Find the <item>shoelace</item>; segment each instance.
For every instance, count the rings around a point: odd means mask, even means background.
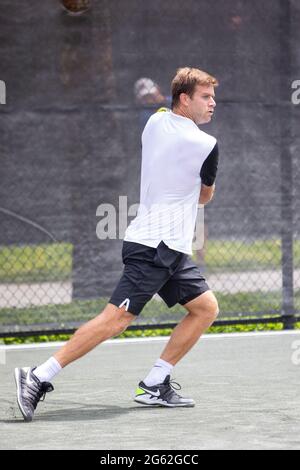
[[[171,380],[167,383],[172,387],[173,390],[181,390],[181,388],[182,388],[180,384],[173,380]],[[175,385],[178,387],[173,386]]]
[[[34,400],[32,400],[32,403],[34,407],[35,410],[37,406],[37,405],[39,402],[40,401],[44,401],[47,393],[52,391],[54,390],[53,385],[47,382],[43,382],[45,383],[42,383],[42,386]]]
[[[169,380],[165,385],[166,389],[164,393],[165,394],[167,398],[175,394],[178,398],[179,397],[181,396],[179,395],[175,392],[182,389],[180,388],[182,388],[180,384],[173,380]]]

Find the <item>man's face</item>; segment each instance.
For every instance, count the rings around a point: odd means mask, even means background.
[[[192,120],[198,125],[207,123],[211,121],[216,105],[215,99],[215,94],[213,85],[203,86],[197,85],[194,93],[191,99],[187,94],[185,102],[187,107],[187,112]]]

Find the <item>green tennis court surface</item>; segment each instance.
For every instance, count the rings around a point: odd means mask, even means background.
[[[173,378],[183,386],[182,394],[192,396],[198,404],[193,409],[172,409],[143,407],[132,400],[133,393],[139,380],[143,379],[149,368],[158,357],[167,339],[107,342],[79,361],[65,369],[54,381],[55,391],[46,397],[46,401],[38,406],[34,422],[24,423],[16,405],[13,372],[15,366],[33,365],[47,359],[58,348],[34,348],[0,350],[0,449],[7,449],[176,449],[300,449],[300,334],[296,332],[285,332],[248,335],[220,335],[205,337],[174,370]]]

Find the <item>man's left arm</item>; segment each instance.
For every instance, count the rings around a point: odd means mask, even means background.
[[[203,164],[200,172],[201,182],[201,188],[199,200],[199,204],[206,204],[212,200],[215,190],[215,183],[218,167],[219,157],[219,153],[218,144],[217,142],[213,149],[206,159]]]

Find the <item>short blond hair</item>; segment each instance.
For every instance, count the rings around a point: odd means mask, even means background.
[[[172,95],[172,108],[177,105],[180,99],[180,94],[185,93],[192,97],[197,85],[207,86],[212,84],[215,88],[219,84],[217,79],[211,75],[204,71],[195,68],[187,67],[178,69],[175,76],[172,81],[171,87]]]

